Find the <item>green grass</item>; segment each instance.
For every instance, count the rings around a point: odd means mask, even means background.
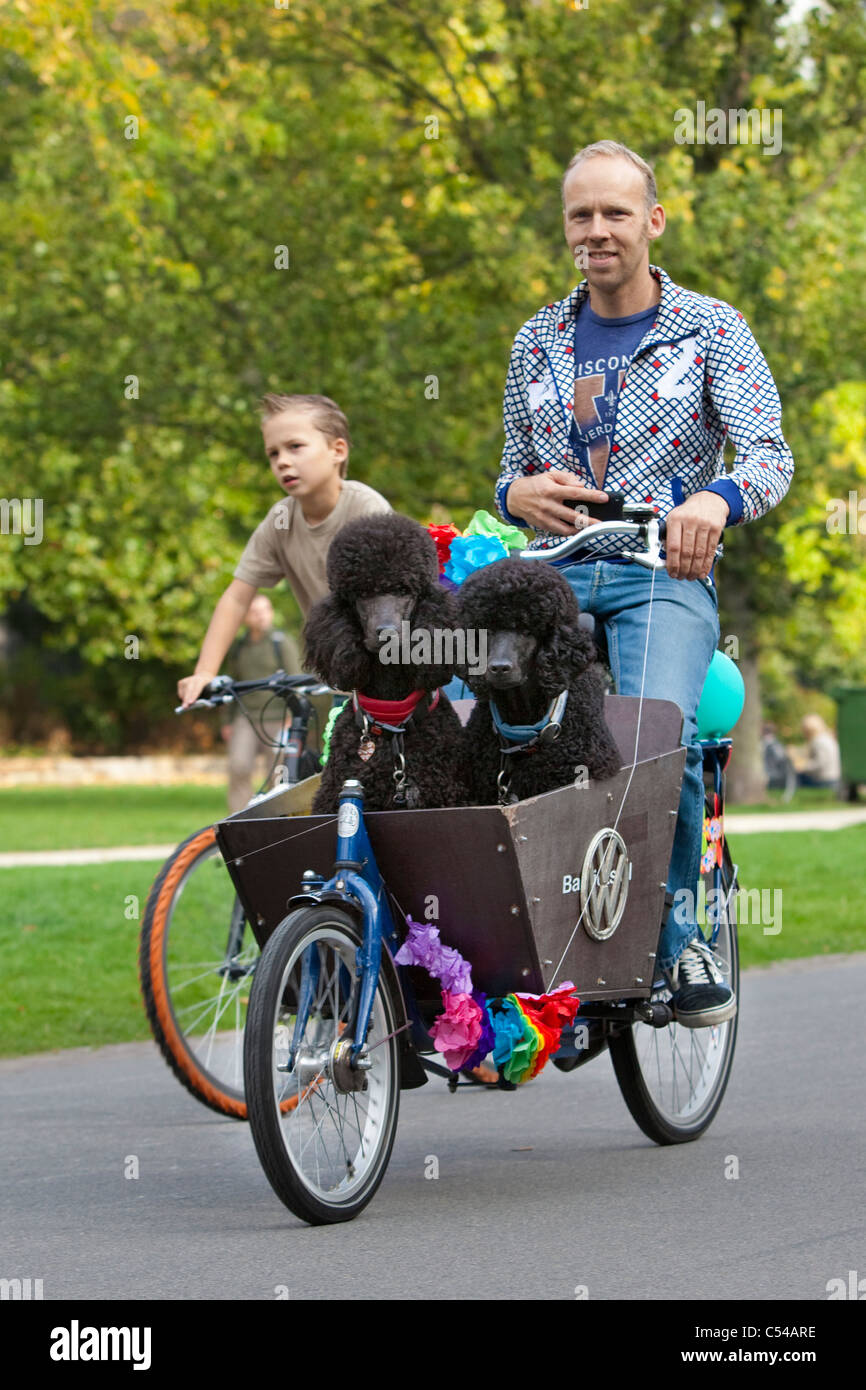
[[[781,801],[781,791],[768,791],[764,801],[757,804],[744,805],[731,802],[726,805],[726,812],[740,814],[758,814],[772,812],[780,812],[815,811],[844,808],[854,804],[839,799],[831,789],[799,787],[788,804]],[[866,802],[861,798],[859,804],[866,807]]]
[[[171,787],[12,788],[0,791],[0,851],[111,847],[116,845],[175,844],[196,830],[228,814],[224,790],[220,787],[181,784]],[[730,812],[755,814],[763,812],[832,809],[843,805],[830,792],[819,789],[800,789],[788,805],[780,804],[777,793],[770,793],[766,803],[756,806],[728,806]]]
[[[866,950],[866,915],[863,902],[863,862],[866,857],[866,824],[834,831],[745,834],[731,839],[732,854],[739,867],[740,883],[744,888],[766,890],[771,905],[773,890],[781,891],[781,931],[776,934],[764,934],[764,924],[740,921],[739,932],[742,965],[761,965],[787,958]]]
[[[140,920],[125,917],[128,896],[136,895],[141,915],[157,865],[133,863],[68,868],[0,870],[3,1001],[0,1011],[0,1053],[10,1055],[86,1045],[95,1046],[150,1036],[137,980],[137,951]]]
[[[160,866],[134,863],[33,870],[0,870],[3,1003],[0,1013],[0,1054],[11,1055],[85,1045],[93,1046],[150,1037],[137,986],[138,937],[148,889]],[[866,855],[866,825],[829,832],[793,832],[740,836],[731,842],[744,888],[782,891],[782,930],[765,936],[762,924],[740,924],[742,965],[766,964],[786,958],[866,950],[866,929],[862,901],[862,864]],[[126,918],[128,896],[137,896],[139,917]]]
[[[5,852],[65,848],[83,848],[176,843],[202,827],[228,814],[224,788],[183,784],[171,787],[132,786],[67,788],[11,788],[0,791],[0,850]]]

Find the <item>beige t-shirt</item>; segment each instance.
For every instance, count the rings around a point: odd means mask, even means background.
[[[344,480],[336,507],[323,522],[311,527],[304,517],[297,498],[286,497],[274,505],[249,540],[234,572],[235,577],[256,587],[272,588],[284,578],[288,580],[305,618],[316,601],[327,595],[326,562],[328,547],[339,529],[357,518],[392,510],[385,498],[368,486],[355,480]]]

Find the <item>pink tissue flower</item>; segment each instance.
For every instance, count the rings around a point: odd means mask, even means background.
[[[444,1012],[436,1018],[430,1030],[435,1049],[442,1054],[449,1069],[459,1071],[476,1049],[482,1033],[482,1011],[474,999],[466,993],[442,993]]]

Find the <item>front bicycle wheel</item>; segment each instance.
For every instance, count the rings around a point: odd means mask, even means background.
[[[362,938],[353,918],[341,908],[324,905],[296,910],[284,919],[265,945],[251,992],[244,1049],[245,1083],[251,1130],[262,1166],[276,1194],[298,1217],[314,1225],[346,1221],[357,1215],[373,1197],[387,1169],[397,1124],[400,1082],[394,997],[385,970],[380,974],[366,1040],[365,1067],[358,1070],[349,1065],[348,1051],[353,1038],[360,982],[356,977],[356,961]]]
[[[721,1104],[731,1070],[736,1039],[737,1015],[714,1028],[686,1029],[673,1023],[661,1028],[638,1022],[609,1039],[609,1049],[619,1087],[630,1113],[644,1133],[656,1143],[665,1145],[695,1140],[708,1128]],[[715,905],[719,916],[719,932],[714,949],[721,968],[739,1001],[739,961],[736,920],[736,874],[725,842],[720,902]],[[666,983],[660,983],[652,996],[653,1001],[667,1001],[671,995]],[[712,886],[712,876],[706,876],[707,889]]]
[[[152,1031],[166,1061],[178,1079],[200,1101],[217,1112],[245,1120],[247,1111],[243,1086],[243,1035],[251,980],[260,952],[250,929],[216,842],[215,829],[212,825],[187,838],[164,864],[148,896],[140,939],[139,964],[142,993]]]

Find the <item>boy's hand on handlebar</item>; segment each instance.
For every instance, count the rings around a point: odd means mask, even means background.
[[[535,529],[546,530],[558,535],[570,536],[592,522],[592,518],[578,510],[566,506],[565,502],[569,500],[584,504],[608,501],[607,493],[598,489],[587,487],[575,481],[574,474],[563,469],[549,469],[542,473],[517,479],[510,484],[506,496],[505,504],[509,512],[525,520]]]
[[[727,502],[718,494],[706,491],[699,491],[668,513],[666,520],[665,550],[667,573],[675,579],[699,579],[709,576],[715,557],[715,553],[730,510]]]
[[[177,691],[179,697],[184,708],[188,708],[199,696],[201,692],[215,677],[217,673],[198,672],[192,675],[182,679],[178,682]]]

